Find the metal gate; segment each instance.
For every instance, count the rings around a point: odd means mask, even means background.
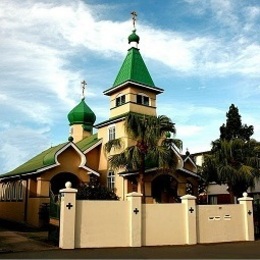
[[[50,241],[57,245],[59,244],[59,235],[60,217],[60,196],[58,195],[54,195],[54,194],[51,190],[50,192],[50,200],[49,219],[49,224],[48,237],[49,241]]]
[[[253,211],[254,223],[254,227],[255,239],[259,239],[260,237],[260,199],[255,199],[253,203]]]

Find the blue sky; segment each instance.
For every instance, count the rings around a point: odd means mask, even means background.
[[[38,153],[54,145],[66,141],[69,135],[69,127],[67,117],[68,112],[80,101],[81,93],[80,81],[87,80],[86,101],[96,114],[97,118],[96,123],[109,119],[109,98],[103,95],[103,91],[111,87],[129,47],[126,39],[132,30],[131,11],[137,11],[137,33],[140,37],[139,48],[156,86],[166,90],[157,97],[157,114],[169,116],[176,124],[177,133],[176,138],[182,139],[184,146],[184,153],[187,147],[191,153],[209,150],[211,142],[219,137],[219,128],[225,121],[229,106],[233,103],[237,106],[242,117],[242,123],[253,124],[255,131],[254,138],[260,140],[260,0],[135,0],[129,1],[97,0],[61,0],[57,1],[41,0],[1,0],[0,5],[0,58],[0,132],[1,136],[0,155],[0,172],[9,171]]]

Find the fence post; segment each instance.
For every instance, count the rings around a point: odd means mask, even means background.
[[[243,193],[243,197],[238,199],[240,205],[241,203],[244,207],[244,210],[243,215],[244,213],[245,227],[245,240],[248,241],[254,241],[254,230],[253,211],[253,205],[252,207],[253,198],[247,196],[249,195],[245,192]]]
[[[77,189],[70,188],[72,187],[72,186],[71,182],[66,182],[65,186],[66,188],[60,190],[61,195],[60,216],[60,228],[59,243],[59,247],[63,249],[74,249],[75,247],[75,231],[76,209],[76,197]]]
[[[129,222],[130,240],[130,247],[141,247],[142,245],[142,201],[141,203],[142,194],[135,192],[133,192],[126,195],[127,201],[129,201]]]
[[[181,197],[182,203],[183,204],[185,205],[184,214],[185,227],[186,239],[186,243],[190,245],[195,244],[197,244],[197,236],[196,217],[196,204],[195,202],[196,198],[195,196],[189,195],[188,194]]]

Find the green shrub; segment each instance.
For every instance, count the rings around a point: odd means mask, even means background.
[[[114,192],[110,190],[106,187],[103,187],[99,184],[86,184],[78,189],[77,198],[77,200],[119,200],[119,198]]]

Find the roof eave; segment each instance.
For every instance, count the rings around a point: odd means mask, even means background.
[[[145,88],[155,92],[158,94],[163,93],[164,91],[163,89],[156,87],[154,87],[150,86],[135,82],[135,81],[128,80],[126,81],[121,84],[104,91],[103,94],[105,95],[109,95],[118,90],[126,85],[131,84],[135,85],[139,87]]]

